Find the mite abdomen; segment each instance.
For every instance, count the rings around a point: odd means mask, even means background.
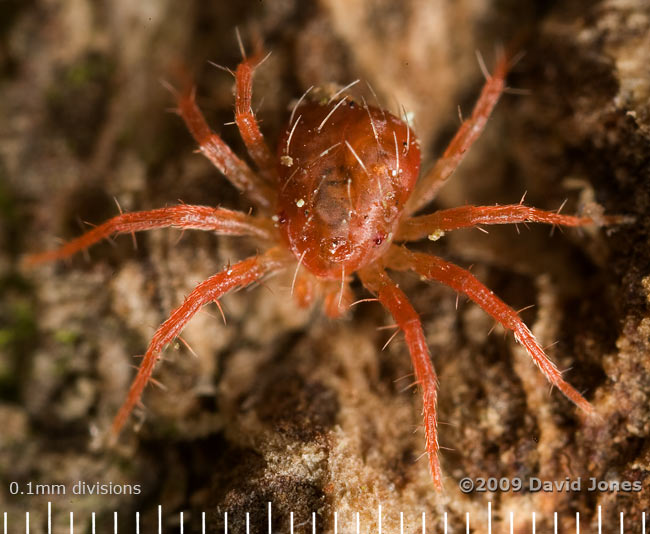
[[[306,103],[296,109],[293,122],[289,124],[279,144],[278,153],[281,162],[278,205],[279,218],[284,221],[283,232],[292,251],[316,275],[326,278],[340,278],[342,272],[351,272],[367,264],[380,255],[389,244],[405,203],[413,188],[419,172],[420,154],[416,137],[404,122],[389,113],[376,108],[339,100],[328,104]]]

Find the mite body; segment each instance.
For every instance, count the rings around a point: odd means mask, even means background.
[[[386,252],[396,231],[403,208],[417,180],[420,164],[420,152],[415,135],[404,122],[387,112],[371,106],[362,107],[349,100],[344,99],[324,104],[308,103],[296,108],[294,124],[289,124],[278,145],[280,157],[289,157],[293,164],[279,166],[278,220],[283,222],[281,227],[290,249],[306,268],[320,278],[339,279],[371,263]]]

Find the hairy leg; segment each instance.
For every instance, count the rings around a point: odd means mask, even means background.
[[[211,231],[226,235],[248,235],[271,240],[273,235],[273,230],[263,220],[235,211],[219,208],[181,204],[181,205],[140,212],[127,213],[116,216],[55,250],[27,256],[25,260],[28,265],[32,265],[66,258],[89,247],[99,241],[116,234],[124,234],[147,230],[170,227],[185,229],[195,229]]]
[[[625,217],[615,216],[605,216],[597,220],[587,217],[580,217],[561,214],[519,204],[514,205],[494,206],[465,206],[438,211],[432,214],[407,218],[401,222],[395,240],[412,241],[421,239],[437,231],[451,231],[456,229],[473,227],[482,224],[503,224],[533,222],[575,227],[593,224],[597,225],[621,223],[625,221]]]
[[[228,292],[238,287],[245,287],[258,280],[264,275],[284,268],[287,264],[288,257],[285,252],[276,249],[272,249],[257,257],[253,257],[233,265],[202,282],[186,297],[184,301],[156,331],[144,356],[126,399],[115,418],[112,425],[112,431],[113,437],[117,436],[134,407],[138,402],[164,347],[180,334],[182,330],[194,315],[205,305],[217,300]]]
[[[236,71],[236,91],[235,120],[243,140],[250,156],[262,176],[270,183],[276,183],[276,164],[260,130],[258,123],[252,109],[252,82],[254,70],[259,63],[259,54],[241,62]]]
[[[405,208],[405,214],[412,214],[430,202],[456,169],[473,143],[477,140],[484,128],[490,115],[505,87],[505,79],[509,65],[509,58],[504,54],[498,61],[494,74],[488,78],[482,90],[478,100],[469,119],[464,121],[445,151],[428,173],[419,180]]]
[[[389,311],[401,329],[404,333],[414,369],[417,381],[423,396],[423,411],[426,440],[426,449],[428,454],[430,471],[435,485],[437,489],[442,489],[442,476],[438,456],[439,447],[437,435],[437,415],[436,410],[437,388],[437,380],[419,317],[406,296],[388,276],[384,270],[375,264],[365,268],[359,272],[362,282],[367,289],[376,294],[380,301]]]
[[[505,328],[513,332],[516,340],[524,346],[533,360],[552,385],[556,386],[564,395],[588,415],[593,414],[593,407],[584,397],[563,379],[559,370],[544,352],[529,329],[514,310],[506,304],[468,271],[432,255],[412,252],[400,247],[392,246],[388,253],[387,266],[397,270],[411,270],[428,279],[436,280],[452,288],[457,292],[465,294]]]
[[[193,89],[188,89],[177,95],[178,111],[200,147],[200,151],[224,174],[233,185],[242,191],[258,206],[267,210],[273,205],[276,193],[273,187],[252,170],[244,161],[237,157],[221,138],[211,131],[195,101],[195,93]]]

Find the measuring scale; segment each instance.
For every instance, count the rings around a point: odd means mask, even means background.
[[[436,533],[447,534],[465,532],[485,532],[489,534],[506,531],[510,534],[538,533],[537,524],[543,518],[534,512],[527,519],[531,527],[525,531],[519,526],[515,531],[515,519],[520,519],[513,511],[508,512],[507,519],[499,525],[495,523],[492,511],[492,503],[488,502],[486,511],[472,517],[469,512],[465,513],[464,522],[450,522],[447,511],[440,517],[422,512],[417,530],[413,530],[413,522],[416,518],[405,518],[404,514],[399,512],[399,534],[412,533]],[[46,531],[41,524],[30,525],[31,516],[37,514],[39,518],[44,519],[35,511],[26,511],[24,517],[15,516],[10,518],[7,512],[3,513],[3,534],[26,532],[44,532],[48,534],[68,532],[74,534],[77,521],[77,532],[88,532],[87,526],[90,520],[90,533],[103,532],[119,533],[118,524],[124,525],[124,519],[117,511],[113,512],[112,530],[107,531],[104,524],[99,528],[95,512],[91,512],[90,517],[75,517],[74,512],[69,512],[69,524],[53,524],[53,503],[48,501]],[[312,511],[310,524],[294,525],[294,513],[290,513],[288,530],[272,528],[273,517],[272,502],[267,503],[267,520],[268,528],[264,533],[288,532],[290,534],[301,532],[314,534],[325,532],[359,534],[369,532],[379,534],[390,531],[382,530],[382,519],[390,512],[382,510],[382,505],[378,506],[373,526],[363,525],[358,512],[342,521],[338,512],[334,512],[330,525],[325,528],[325,521]],[[206,513],[201,511],[199,531],[197,527],[199,522],[193,517],[193,524],[189,525],[189,514],[179,513],[177,526],[171,527],[163,521],[164,516],[162,506],[157,506],[157,533],[170,532],[212,534],[217,532],[227,534],[234,523],[226,511],[222,515],[223,529],[206,529]],[[635,532],[646,533],[646,513],[642,511],[640,524],[632,524],[625,520],[624,513],[620,512],[618,525],[609,524],[605,525],[602,518],[602,507],[598,505],[595,525],[587,523],[581,525],[580,513],[576,512],[574,520],[575,530],[570,531],[565,528],[560,532],[574,532],[578,534],[582,532],[613,533]],[[125,532],[147,532],[152,532],[152,525],[141,525],[140,512],[136,512],[130,520],[132,527]],[[246,512],[244,520],[246,534],[262,534],[251,529],[250,520],[250,512]],[[557,512],[553,512],[553,534],[559,533],[560,519]],[[409,521],[410,530],[405,530],[405,521]],[[241,531],[241,517],[238,527]]]

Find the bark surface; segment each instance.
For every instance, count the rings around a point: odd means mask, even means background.
[[[22,526],[28,509],[35,532],[45,524],[48,500],[62,532],[74,510],[77,532],[90,531],[90,511],[107,529],[118,509],[122,529],[131,529],[135,510],[152,530],[161,503],[165,530],[176,526],[183,510],[187,530],[199,531],[202,510],[211,529],[223,532],[223,512],[228,512],[230,532],[244,532],[244,512],[250,512],[252,531],[266,531],[267,501],[273,502],[274,530],[287,529],[290,511],[304,533],[315,511],[320,530],[333,531],[333,511],[338,511],[338,529],[353,528],[358,511],[363,531],[376,531],[377,505],[382,504],[385,531],[398,531],[402,511],[407,532],[421,532],[421,512],[426,511],[428,528],[440,529],[443,512],[459,530],[468,511],[477,532],[486,530],[483,513],[491,500],[495,523],[506,523],[514,510],[516,531],[531,531],[531,512],[537,512],[537,530],[550,529],[554,510],[566,531],[573,531],[577,511],[585,528],[595,523],[597,505],[612,531],[625,511],[625,532],[641,532],[641,511],[649,509],[650,431],[650,217],[650,9],[644,0],[546,2],[421,0],[230,2],[172,1],[10,0],[0,4],[0,510]],[[400,335],[386,348],[388,316],[376,303],[359,304],[344,320],[326,320],[321,308],[302,310],[288,297],[292,273],[222,300],[229,324],[223,326],[217,309],[197,315],[182,335],[199,357],[190,355],[182,343],[168,347],[155,377],[167,388],[148,387],[141,410],[112,450],[101,441],[126,393],[133,369],[155,329],[198,283],[232,262],[256,253],[255,243],[242,238],[217,238],[209,234],[160,230],[137,236],[137,251],[128,236],[92,247],[88,257],[32,269],[20,268],[21,255],[47,249],[118,213],[146,209],[184,202],[247,210],[249,204],[199,155],[179,118],[165,111],[173,101],[160,83],[186,70],[198,83],[198,101],[213,127],[239,155],[245,152],[233,121],[233,78],[206,61],[234,68],[240,59],[235,26],[249,48],[257,37],[272,54],[256,74],[253,102],[270,145],[274,146],[293,104],[308,87],[368,80],[387,109],[399,103],[413,113],[427,169],[458,127],[458,104],[467,116],[483,82],[474,51],[481,50],[490,69],[499,43],[527,52],[511,74],[508,84],[527,93],[504,95],[482,137],[431,207],[518,202],[525,192],[528,205],[573,212],[633,215],[636,222],[620,228],[560,232],[534,226],[457,232],[417,247],[464,265],[515,309],[536,305],[521,314],[567,377],[594,405],[602,419],[585,422],[570,403],[549,386],[512,337],[504,337],[484,313],[446,288],[401,275],[395,277],[421,315],[440,381],[439,413],[445,493],[435,493],[422,452],[421,402],[411,383],[409,358]],[[457,483],[464,477],[582,479],[583,491],[462,493]],[[77,482],[140,486],[140,495],[72,493]],[[11,494],[10,482],[66,485],[66,496]],[[590,479],[640,482],[642,491],[586,491]]]

